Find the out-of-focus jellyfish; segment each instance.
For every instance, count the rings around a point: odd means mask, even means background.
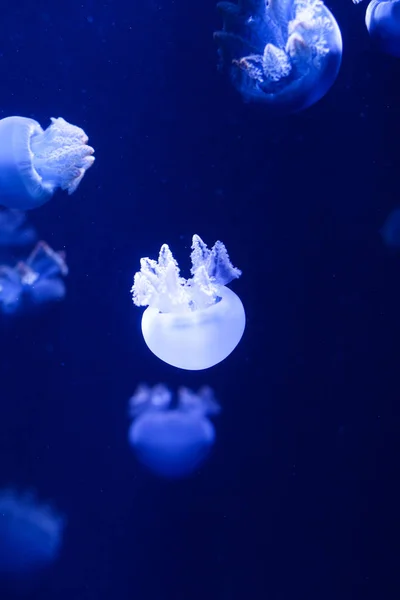
[[[372,0],[368,5],[365,17],[366,26],[370,35],[372,40],[376,43],[380,50],[393,56],[400,57],[400,0]],[[359,4],[362,0],[353,0],[354,4]]]
[[[26,217],[23,211],[9,209],[0,209],[0,247],[21,247],[32,244],[37,240],[37,233],[33,226],[26,223]]]
[[[21,261],[13,268],[5,265],[0,267],[0,312],[11,314],[28,310],[46,304],[61,300],[65,295],[65,285],[62,278],[68,274],[68,268],[65,262],[64,252],[55,252],[45,242],[41,241],[36,246],[25,262]]]
[[[291,112],[303,110],[321,99],[333,84],[339,71],[342,54],[342,39],[340,30],[334,17],[321,0],[238,0],[238,4],[225,1],[219,2],[217,6],[223,17],[223,29],[213,34],[218,45],[221,68],[228,71],[234,86],[246,101],[261,102],[278,111]]]
[[[129,431],[129,440],[140,462],[157,474],[167,478],[177,478],[185,476],[194,471],[206,458],[215,440],[215,428],[207,416],[216,414],[220,412],[220,407],[214,396],[213,391],[207,387],[201,388],[197,394],[186,388],[179,388],[176,400],[166,386],[160,384],[152,388],[143,385],[139,387],[130,400],[130,415],[134,420]]]
[[[398,249],[400,248],[400,209],[398,208],[392,211],[388,216],[383,226],[380,231],[384,242],[386,246]]]
[[[0,491],[0,575],[4,576],[9,575],[20,576],[34,572],[50,564],[58,557],[61,546],[65,521],[64,517],[56,513],[52,507],[47,504],[40,504],[32,493],[18,494],[14,490],[7,489]]]
[[[33,119],[16,116],[0,119],[0,205],[10,208],[31,209],[39,206],[50,200],[56,189],[61,188],[71,194],[76,190],[86,171],[94,163],[94,149],[87,145],[88,138],[83,129],[70,124],[62,118],[52,118],[50,126],[45,130]]]
[[[158,262],[149,258],[141,258],[141,270],[135,274],[132,290],[134,303],[138,306],[148,306],[142,317],[142,330],[145,341],[150,350],[162,360],[173,366],[190,370],[199,370],[211,367],[223,360],[231,353],[241,339],[245,326],[245,313],[241,300],[225,285],[241,275],[241,271],[232,265],[223,242],[217,241],[210,251],[198,235],[194,235],[192,240],[191,271],[192,277],[186,280],[179,275],[180,271],[178,265],[166,243],[161,247]]]

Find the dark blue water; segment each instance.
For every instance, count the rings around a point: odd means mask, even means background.
[[[69,269],[66,300],[41,314],[2,323],[0,365],[0,487],[34,488],[68,517],[61,558],[31,586],[3,585],[1,600],[23,597],[44,600],[250,600],[398,598],[398,546],[399,360],[400,255],[387,251],[378,232],[389,212],[399,204],[400,61],[374,51],[363,23],[364,10],[337,0],[328,3],[340,25],[344,40],[344,59],[337,82],[321,102],[299,115],[271,119],[262,107],[246,105],[217,70],[212,32],[221,25],[212,0],[201,4],[181,0],[32,2],[3,1],[0,22],[0,117],[23,114],[47,126],[50,116],[60,116],[85,129],[96,152],[96,162],[73,197],[61,193],[28,216],[53,248],[66,250]],[[248,323],[241,343],[228,359],[206,372],[179,371],[160,361],[149,352],[140,333],[141,310],[133,306],[129,291],[141,256],[156,256],[163,241],[169,243],[184,270],[193,232],[210,244],[221,238],[244,275],[232,286],[244,303]],[[210,384],[224,409],[217,422],[217,442],[212,457],[191,477],[175,483],[161,481],[137,465],[128,443],[127,400],[141,381],[194,388]]]

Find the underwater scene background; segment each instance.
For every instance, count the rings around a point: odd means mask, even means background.
[[[338,22],[343,39],[343,59],[337,79],[321,100],[298,114],[271,114],[265,105],[246,103],[219,70],[213,32],[222,27],[214,2],[190,3],[181,0],[30,2],[4,0],[0,22],[1,119],[15,114],[35,119],[46,128],[51,117],[61,117],[85,130],[96,153],[96,161],[73,196],[58,192],[51,201],[27,213],[27,220],[53,249],[65,251],[68,268],[65,299],[34,313],[1,316],[1,349],[0,488],[23,494],[30,491],[40,504],[48,502],[65,521],[59,556],[42,571],[0,579],[0,600],[19,598],[73,600],[245,600],[399,598],[398,567],[399,346],[400,254],[383,240],[381,229],[389,213],[399,206],[400,60],[375,49],[364,24],[365,6],[334,0],[326,3]],[[231,286],[244,305],[247,320],[243,338],[229,357],[208,370],[190,371],[170,366],[149,352],[141,332],[141,310],[133,305],[130,290],[142,257],[156,258],[163,242],[169,244],[183,272],[190,270],[189,254],[194,233],[210,246],[222,239],[242,276]],[[211,387],[222,410],[214,420],[215,442],[210,456],[189,475],[175,480],[159,477],[139,463],[129,443],[129,399],[141,383],[153,386],[162,383],[171,389]],[[11,550],[0,538],[0,558]]]

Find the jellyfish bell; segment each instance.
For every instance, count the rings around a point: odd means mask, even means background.
[[[245,326],[245,314],[241,299],[225,285],[242,273],[231,265],[225,246],[219,240],[210,251],[199,236],[195,235],[193,239],[191,256],[193,277],[187,280],[179,276],[179,268],[168,246],[164,244],[161,249],[158,261],[145,258],[141,260],[141,269],[135,276],[132,290],[134,303],[139,306],[148,306],[142,317],[142,333],[147,346],[157,357],[175,367],[190,370],[206,369],[217,364],[226,358],[238,344],[243,334]]]
[[[142,332],[147,345],[152,352],[162,360],[173,366],[189,370],[199,370],[209,368],[224,360],[234,349],[242,336],[245,325],[245,318],[243,306],[239,298],[228,288],[219,288],[219,298],[217,302],[209,307],[198,310],[194,313],[160,313],[156,308],[150,307],[144,312],[142,320]]]
[[[400,0],[372,0],[368,5],[365,17],[366,26],[372,39],[383,52],[390,54],[396,57],[400,57]]]
[[[287,113],[300,111],[314,104],[324,96],[336,80],[340,67],[342,55],[342,39],[340,29],[333,15],[321,0],[243,0],[237,4],[224,1],[216,4],[223,19],[223,29],[214,33],[214,38],[218,46],[221,69],[227,71],[234,86],[246,101],[262,103],[268,106],[271,111]]]
[[[0,120],[0,205],[10,208],[27,210],[40,206],[50,200],[57,188],[66,189],[70,195],[76,190],[86,171],[94,163],[93,148],[87,145],[88,139],[84,131],[61,118],[52,118],[50,126],[45,130],[33,119],[15,116]]]
[[[129,432],[129,441],[132,446],[139,461],[145,466],[159,476],[171,479],[187,476],[195,470],[207,457],[215,441],[215,429],[207,415],[219,413],[219,406],[213,398],[213,392],[208,388],[203,388],[196,394],[184,388],[178,390],[177,406],[172,406],[172,394],[164,385],[158,385],[153,388],[141,387],[131,399],[131,416],[135,417]],[[156,401],[162,391],[165,401],[161,404]],[[141,405],[139,409],[135,405],[139,396],[141,396]],[[184,400],[189,395],[190,402]]]

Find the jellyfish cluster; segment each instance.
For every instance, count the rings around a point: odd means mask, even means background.
[[[51,119],[51,123],[45,130],[35,119],[9,115],[0,121],[0,317],[8,320],[10,316],[28,313],[63,299],[66,293],[65,278],[68,274],[65,252],[53,250],[45,241],[38,240],[36,229],[27,221],[25,211],[41,208],[60,189],[72,194],[77,190],[86,172],[94,163],[94,151],[84,130],[60,117]],[[214,33],[221,68],[245,101],[258,103],[272,112],[291,113],[307,109],[324,97],[333,85],[340,70],[343,48],[341,32],[334,16],[321,0],[239,0],[218,2],[217,7],[222,19],[221,29]],[[203,371],[218,366],[230,356],[241,341],[246,326],[246,315],[241,299],[228,286],[242,274],[231,262],[224,242],[217,240],[211,248],[196,234],[192,237],[190,277],[184,278],[168,245],[163,243],[157,260],[145,257],[140,260],[140,270],[135,273],[131,290],[133,304],[145,308],[141,320],[143,339],[149,350],[147,358],[160,366],[154,356],[184,375],[189,371]],[[183,386],[174,394],[166,384],[139,384],[129,403],[129,442],[139,463],[157,476],[170,480],[188,477],[202,467],[216,442],[216,432],[212,419],[222,411],[213,390],[207,384],[195,392]],[[61,552],[66,519],[49,504],[42,504],[34,494],[4,487],[0,492],[0,576],[12,575],[18,578],[51,565]],[[370,0],[366,10],[366,25],[372,40],[384,52],[400,57],[400,0]],[[398,208],[388,218],[380,232],[387,246],[400,248],[400,212]]]

